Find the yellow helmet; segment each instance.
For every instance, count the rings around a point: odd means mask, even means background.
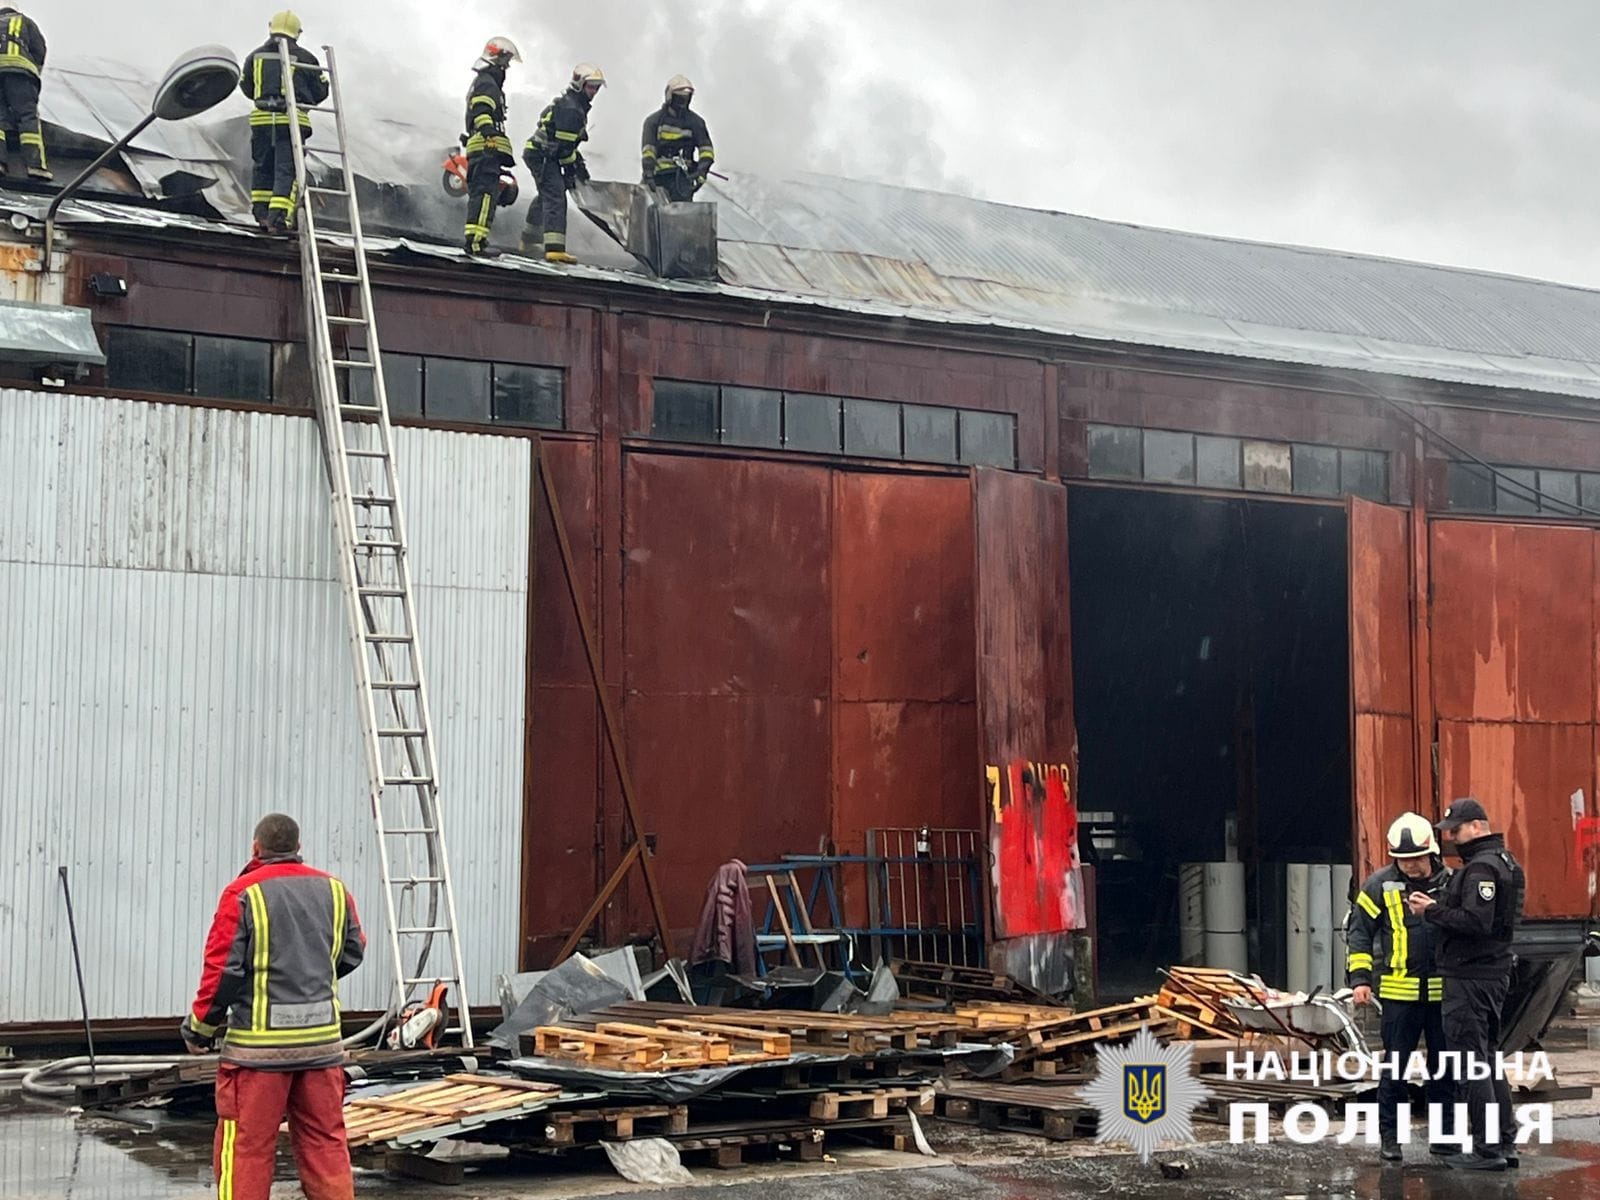
[[[1432,824],[1415,812],[1408,812],[1403,814],[1392,823],[1388,830],[1386,839],[1390,857],[1395,858],[1410,858],[1440,854]]]
[[[269,22],[269,33],[274,36],[283,36],[293,39],[298,39],[302,31],[302,23],[294,11],[284,10],[272,16]]]

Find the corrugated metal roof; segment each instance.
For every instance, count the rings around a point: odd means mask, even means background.
[[[722,285],[690,285],[640,278],[627,255],[582,220],[570,223],[576,250],[604,276],[640,285],[963,325],[999,328],[1600,400],[1600,292],[1520,278],[1315,249],[1250,242],[1014,207],[947,194],[813,175],[773,178],[739,174],[710,186],[704,196],[720,203]],[[362,174],[434,203],[407,210],[426,236],[444,237],[455,216],[442,201],[428,132],[384,119],[351,117],[353,160]],[[56,121],[105,137],[135,120],[152,84],[121,64],[82,60],[61,69],[60,86],[46,90]],[[227,174],[229,152],[218,127],[158,123],[140,145],[201,173]],[[171,221],[104,206],[75,208],[76,219]],[[423,241],[392,240],[387,247],[460,261],[460,251]],[[160,188],[161,166],[133,155],[129,163],[148,192]],[[544,264],[507,253],[494,268],[544,272]],[[213,188],[219,208],[242,214],[242,195]],[[496,222],[501,239],[516,227],[521,205]]]
[[[342,989],[348,1007],[383,1008],[390,976],[375,842],[366,795],[344,611],[335,572],[332,526],[316,426],[312,418],[7,390],[0,393],[0,754],[17,765],[16,802],[0,806],[0,979],[0,1022],[72,1019],[77,1010],[56,867],[70,867],[92,1011],[98,1018],[167,1016],[181,1011],[191,996],[212,898],[243,862],[253,820],[276,808],[302,820],[309,861],[343,875],[362,904],[370,960]],[[493,975],[516,964],[521,877],[523,705],[531,466],[526,440],[408,428],[396,434],[418,565],[418,618],[440,732],[441,776],[474,999],[491,1000]]]

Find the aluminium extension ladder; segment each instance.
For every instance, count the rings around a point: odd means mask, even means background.
[[[367,261],[334,53],[324,46],[326,68],[294,62],[286,40],[278,40],[283,80],[292,80],[294,70],[325,69],[330,88],[327,102],[302,110],[292,86],[285,86],[297,185],[296,221],[301,252],[310,368],[332,495],[342,587],[346,598],[372,811],[376,827],[394,978],[394,1020],[442,983],[452,990],[456,1020],[450,1030],[469,1049],[473,1044],[458,919],[439,802],[435,732],[423,670],[413,584]],[[338,147],[317,152],[338,164],[334,181],[326,184],[309,175],[300,112],[328,112],[333,117]],[[333,212],[347,218],[347,235],[319,242],[315,198],[326,198]],[[449,963],[429,972],[425,964],[442,950]]]

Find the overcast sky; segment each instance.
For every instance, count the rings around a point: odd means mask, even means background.
[[[343,62],[348,103],[427,125],[442,143],[454,140],[471,62],[490,33],[516,37],[527,59],[510,78],[513,134],[519,142],[580,57],[600,63],[612,83],[595,106],[591,160],[599,176],[634,178],[639,125],[672,72],[690,74],[725,167],[771,173],[802,169],[856,176],[1125,221],[1462,265],[1599,286],[1600,3],[1548,0],[1527,6],[1481,0],[1358,0],[1321,4],[1219,0],[1039,0],[583,0],[567,5],[509,0],[314,0],[299,6],[309,45],[334,44]],[[116,56],[155,73],[186,44],[220,40],[243,52],[261,41],[272,3],[63,0],[32,7],[55,51]]]

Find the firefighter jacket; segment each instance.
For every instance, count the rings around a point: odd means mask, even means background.
[[[1506,849],[1502,834],[1492,834],[1458,846],[1464,865],[1453,873],[1448,887],[1438,903],[1426,910],[1424,915],[1429,927],[1440,932],[1439,969],[1445,977],[1473,979],[1508,979],[1514,962],[1512,941],[1523,911],[1525,876],[1522,867]]]
[[[1442,981],[1436,965],[1437,932],[1409,910],[1405,900],[1413,891],[1440,897],[1451,874],[1435,859],[1435,872],[1424,880],[1409,879],[1394,862],[1373,873],[1363,884],[1350,911],[1346,926],[1348,982],[1350,986],[1372,986],[1380,1000],[1442,1001]]]
[[[337,981],[360,965],[366,947],[354,900],[339,879],[305,865],[297,855],[254,859],[222,893],[207,939],[201,981],[191,1010],[181,1029],[186,1041],[208,1046],[222,1035],[221,1059],[258,1070],[298,1070],[337,1065],[343,1061]]]
[[[512,144],[506,132],[507,108],[504,93],[505,72],[503,68],[491,66],[478,72],[468,92],[465,123],[467,136],[464,146],[468,155],[488,151],[496,152],[503,156],[508,164],[514,162]]]
[[[661,177],[680,171],[702,182],[715,160],[715,153],[705,121],[686,104],[670,102],[646,118],[642,133],[642,181],[649,186]]]
[[[558,163],[566,180],[586,180],[590,177],[579,146],[587,139],[587,119],[591,106],[590,98],[579,92],[568,90],[553,100],[541,113],[536,129],[524,147],[524,162],[537,177],[548,162]]]
[[[251,126],[279,126],[289,124],[287,94],[284,88],[277,36],[273,37],[248,55],[241,71],[240,90],[256,106],[250,117]],[[293,82],[301,126],[308,130],[312,127],[308,108],[322,103],[329,95],[329,83],[317,57],[292,39],[286,39],[289,45],[291,59],[317,69],[311,70],[295,69]]]
[[[47,49],[45,40],[36,22],[11,7],[0,7],[0,39],[4,40],[0,48],[0,73],[24,73],[38,79],[45,64]]]

